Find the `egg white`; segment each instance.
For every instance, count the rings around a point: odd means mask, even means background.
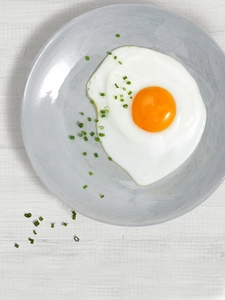
[[[90,79],[87,85],[87,91],[90,98],[94,101],[98,111],[98,116],[99,122],[97,123],[98,133],[103,133],[106,135],[100,139],[106,153],[119,165],[128,172],[135,182],[140,185],[148,185],[161,179],[175,170],[187,160],[196,148],[203,134],[206,122],[207,113],[197,85],[195,81],[188,71],[177,61],[173,58],[160,52],[145,48],[133,46],[126,46],[115,49],[108,55],[97,70]],[[169,91],[174,97],[176,104],[176,115],[174,120],[168,128],[160,132],[152,133],[146,131],[138,127],[133,121],[131,108],[133,99],[138,92],[142,89],[151,86],[159,86]],[[105,117],[101,117],[101,110],[108,110]],[[124,102],[120,102],[120,95],[123,95]],[[129,106],[126,108],[122,107],[125,103]],[[129,91],[133,91],[131,95],[127,95]],[[132,84],[126,84],[129,80]],[[105,128],[100,130],[101,125]],[[122,79],[126,76],[126,80]],[[122,88],[126,88],[125,92]]]

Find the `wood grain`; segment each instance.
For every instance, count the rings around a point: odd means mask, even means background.
[[[225,300],[225,182],[220,186],[212,196],[199,207],[183,217],[161,225],[142,228],[127,228],[108,225],[93,221],[79,214],[76,221],[72,220],[70,210],[44,187],[33,171],[24,149],[20,127],[20,105],[24,86],[31,63],[41,47],[54,32],[73,17],[90,10],[107,4],[133,2],[138,1],[38,0],[7,0],[0,0],[0,106],[0,222],[0,299],[5,300],[51,299],[104,300],[125,299],[152,300],[187,300],[192,299]],[[221,0],[156,0],[140,2],[155,4],[182,14],[197,23],[211,35],[225,51],[225,2]],[[31,222],[42,215],[44,219],[37,228]],[[28,219],[24,217],[24,212],[32,212],[32,218]],[[28,242],[28,237],[36,238],[33,245]],[[74,242],[73,235],[80,237],[80,242]],[[17,249],[13,246],[16,241],[21,246]],[[68,227],[62,226],[60,222],[68,222]],[[55,223],[55,228],[51,228],[51,223]],[[38,234],[34,237],[33,228]]]

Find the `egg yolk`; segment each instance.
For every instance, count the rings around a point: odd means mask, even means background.
[[[147,87],[139,91],[135,97],[132,104],[132,115],[133,119],[137,126],[149,132],[159,132],[164,130],[170,126],[174,119],[176,114],[176,104],[174,99],[172,95],[165,89],[157,86]]]

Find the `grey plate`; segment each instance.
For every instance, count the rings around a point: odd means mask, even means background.
[[[204,201],[217,187],[223,181],[225,170],[225,148],[224,143],[225,121],[225,105],[224,101],[225,89],[225,56],[212,39],[201,29],[188,20],[172,12],[149,5],[128,4],[104,7],[87,13],[76,18],[59,30],[42,49],[33,66],[26,85],[22,107],[22,128],[25,146],[35,171],[45,185],[68,205],[80,213],[94,219],[108,223],[128,226],[151,225],[171,220],[189,211]],[[106,52],[123,45],[134,45],[152,48],[172,56],[186,67],[198,83],[208,114],[206,127],[202,140],[193,155],[177,170],[165,178],[147,187],[141,187],[135,184],[126,172],[114,163],[109,161],[101,146],[90,137],[87,142],[77,136],[79,129],[76,122],[83,122],[88,133],[95,130],[95,123],[86,121],[88,116],[95,118],[95,112],[86,95],[86,82],[105,56]],[[68,135],[76,135],[76,140],[69,140]],[[90,61],[84,60],[86,55],[90,56]],[[115,37],[116,32],[121,34],[120,38]],[[100,157],[93,157],[96,151]],[[93,172],[93,176],[88,175],[89,170]],[[100,198],[99,194],[104,194],[105,198]],[[82,189],[87,183],[88,189]],[[79,115],[82,110],[86,115]],[[86,150],[87,156],[81,155]]]

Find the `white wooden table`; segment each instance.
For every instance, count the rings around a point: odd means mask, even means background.
[[[33,170],[28,160],[21,137],[20,124],[20,108],[23,89],[30,65],[41,46],[56,30],[71,19],[87,11],[106,4],[123,3],[127,1],[59,0],[0,0],[0,180],[0,300],[52,300],[90,300],[129,300],[172,300],[225,299],[225,183],[223,183],[213,195],[199,207],[181,218],[157,226],[141,228],[128,228],[112,226],[96,222],[80,215],[73,222],[70,210],[66,207],[42,185]],[[153,0],[141,2],[156,4],[182,14],[202,26],[225,51],[225,0]],[[31,222],[42,215],[44,219],[37,228]],[[32,212],[32,218],[23,217],[26,212]],[[74,234],[80,238],[79,243],[73,240]],[[34,238],[34,244],[30,244],[28,237]],[[62,221],[68,223],[66,227],[61,225]],[[33,235],[33,229],[37,230],[37,235]],[[15,242],[19,244],[19,248],[14,247]],[[51,223],[55,223],[55,228],[51,228]]]

